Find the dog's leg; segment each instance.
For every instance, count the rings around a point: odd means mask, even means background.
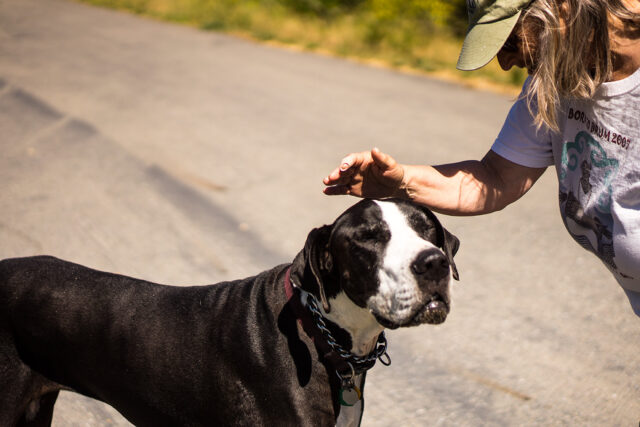
[[[29,403],[26,410],[17,424],[18,427],[50,427],[52,420],[54,407],[59,391],[54,391],[34,399]]]
[[[33,374],[15,376],[7,381],[7,377],[3,378],[3,385],[8,386],[2,391],[3,396],[0,399],[0,426],[7,427],[17,426],[24,427],[41,427],[50,426],[52,421],[54,406],[58,396],[59,391],[59,387],[50,386],[48,385],[43,387],[39,379],[35,379]]]
[[[53,408],[61,387],[36,373],[21,361],[10,339],[0,333],[0,426],[4,427],[23,426],[35,427],[44,426],[50,426],[53,414]]]
[[[25,371],[24,366],[16,365],[15,361],[11,360],[7,363],[7,356],[0,353],[0,390],[0,426],[6,426],[11,427],[16,425],[23,415],[25,408],[29,402],[28,391],[30,388],[29,373]]]

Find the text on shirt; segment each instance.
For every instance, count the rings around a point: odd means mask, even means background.
[[[568,120],[574,120],[585,125],[585,129],[592,134],[600,139],[617,145],[627,150],[628,150],[632,142],[631,138],[622,135],[616,132],[613,132],[601,125],[596,121],[590,118],[582,111],[569,108],[568,115]]]

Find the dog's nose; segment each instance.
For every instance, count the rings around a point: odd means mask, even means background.
[[[430,250],[426,250],[419,253],[411,266],[413,273],[425,279],[432,280],[439,280],[445,277],[449,274],[449,263],[444,254],[438,250],[432,249]]]

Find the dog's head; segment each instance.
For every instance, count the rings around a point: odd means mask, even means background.
[[[446,230],[431,211],[426,208],[401,200],[374,201],[365,199],[348,209],[333,224],[315,229],[308,236],[305,248],[294,261],[294,270],[304,271],[303,289],[313,294],[321,300],[326,312],[330,312],[332,300],[336,300],[343,293],[356,305],[371,312],[380,325],[391,329],[425,323],[438,324],[445,320],[450,308],[449,285],[451,275],[458,280],[458,274],[453,258],[459,247],[459,240]]]

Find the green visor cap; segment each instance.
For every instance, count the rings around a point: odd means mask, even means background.
[[[469,16],[469,25],[457,64],[458,70],[469,71],[481,68],[493,59],[499,51],[515,26],[522,11],[530,4],[532,0],[467,0],[467,9]]]

